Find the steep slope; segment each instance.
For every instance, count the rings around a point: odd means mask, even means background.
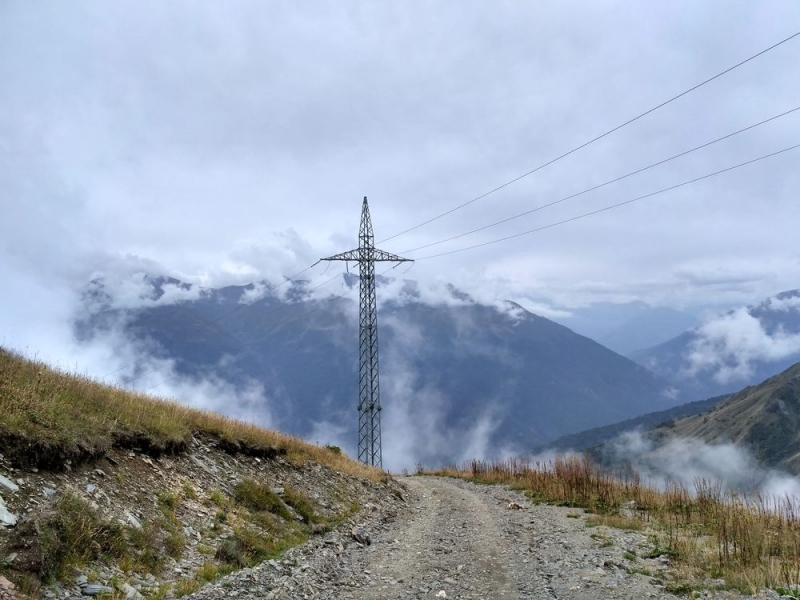
[[[689,399],[701,399],[733,392],[777,374],[800,360],[800,290],[790,290],[767,299],[756,306],[744,307],[719,316],[658,346],[632,353],[630,357],[659,376],[669,381]]]
[[[748,387],[733,395],[706,413],[685,418],[667,426],[658,427],[652,432],[658,437],[680,436],[696,438],[709,443],[731,442],[747,447],[760,462],[767,466],[781,468],[800,475],[800,364],[796,364],[778,375],[771,377],[759,385]]]
[[[678,402],[663,383],[645,369],[593,341],[511,303],[498,307],[482,305],[454,289],[446,300],[433,304],[424,303],[411,283],[398,294],[381,302],[380,339],[385,437],[428,464],[458,460],[478,448],[485,452],[506,447],[525,449],[568,433],[670,407]],[[178,372],[196,379],[210,374],[243,386],[248,380],[261,382],[269,394],[272,419],[284,429],[319,441],[319,431],[340,431],[336,444],[352,439],[357,390],[358,328],[355,301],[348,299],[314,299],[305,293],[303,284],[293,285],[283,299],[268,295],[248,304],[240,304],[243,295],[253,294],[254,286],[206,290],[187,301],[137,310],[120,310],[107,303],[81,324],[82,335],[90,335],[123,316],[127,334],[135,340],[155,340],[157,356],[176,360]],[[167,282],[156,285],[184,285]]]

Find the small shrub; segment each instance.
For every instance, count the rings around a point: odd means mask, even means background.
[[[230,565],[220,565],[206,560],[201,566],[195,574],[195,579],[205,582],[211,582],[233,571]]]
[[[158,492],[157,497],[159,506],[164,514],[174,515],[175,511],[179,504],[179,499],[178,495],[171,491],[165,491]]]
[[[184,497],[192,500],[197,500],[197,493],[195,488],[190,482],[186,481],[183,485],[182,491]]]
[[[342,451],[340,447],[333,445],[325,445],[325,448],[329,451],[335,454],[340,455],[342,454]]]
[[[132,527],[128,529],[128,539],[131,546],[133,556],[129,565],[131,570],[136,570],[140,568],[147,572],[156,572],[160,570],[163,565],[164,557],[159,540],[159,530],[154,524],[146,523],[140,528],[134,528]]]
[[[245,564],[256,564],[273,556],[276,550],[275,546],[270,537],[262,532],[257,531],[247,527],[239,527],[234,530],[234,540]]]
[[[164,547],[167,555],[177,560],[182,556],[185,550],[186,542],[187,541],[183,530],[178,529],[167,534],[164,539]]]
[[[232,540],[228,539],[223,541],[216,550],[215,558],[227,564],[239,567],[246,567],[248,562],[244,554],[244,551],[240,543],[236,540]]]
[[[227,500],[221,490],[216,489],[211,492],[210,497],[209,497],[212,503],[219,507],[223,507],[227,504]]]
[[[183,579],[176,582],[173,589],[176,597],[178,598],[192,594],[198,590],[203,585],[198,579]]]
[[[64,577],[67,566],[84,564],[94,559],[120,559],[128,553],[128,546],[126,538],[126,527],[117,522],[104,519],[87,501],[70,492],[66,492],[54,503],[54,510],[38,523],[42,554],[42,575],[47,579]]]

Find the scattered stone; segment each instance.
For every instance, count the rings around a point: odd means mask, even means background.
[[[53,488],[49,487],[45,487],[42,489],[42,493],[47,499],[52,498],[57,494],[57,490]]]
[[[19,486],[11,480],[0,474],[0,486],[4,487],[13,493],[19,491]]]
[[[134,587],[127,583],[123,583],[120,587],[120,591],[124,594],[127,600],[143,600],[144,596]]]
[[[14,590],[15,588],[14,584],[4,577],[0,575],[0,589],[9,590]]]
[[[132,526],[137,529],[142,529],[142,524],[131,512],[125,512],[125,521]]]
[[[440,590],[436,595],[437,598],[447,598],[447,594],[446,594],[445,590]]]
[[[89,584],[81,588],[82,595],[87,596],[93,596],[109,594],[113,594],[113,589],[107,586],[100,584]]]
[[[92,495],[96,492],[98,488],[97,485],[93,484],[88,484],[86,487],[86,493],[90,495]]]
[[[18,520],[17,516],[8,511],[4,505],[0,502],[0,524],[7,527],[12,527],[16,525]]]
[[[363,545],[371,545],[371,539],[368,533],[361,527],[354,527],[351,532],[353,539],[357,542]]]

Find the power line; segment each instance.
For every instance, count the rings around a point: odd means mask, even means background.
[[[634,117],[564,153],[502,184],[487,192],[414,226],[377,242],[383,243],[411,232],[455,212],[513,184],[594,143],[623,128],[717,79],[791,40],[800,35],[799,31],[724,70]]]
[[[458,253],[513,239],[558,226],[629,204],[689,185],[769,158],[800,148],[800,143],[787,148],[708,174],[634,198],[566,219],[513,235],[458,249],[415,259],[417,261],[425,260]]]
[[[487,225],[447,238],[404,251],[400,254],[410,253],[438,245],[486,230],[558,204],[604,187],[664,164],[735,136],[800,110],[799,106],[723,136],[649,165],[562,198]]]

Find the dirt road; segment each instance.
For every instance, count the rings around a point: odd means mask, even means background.
[[[479,486],[448,479],[418,477],[405,480],[410,492],[410,517],[396,520],[396,526],[378,537],[370,550],[362,553],[354,570],[365,574],[358,580],[359,588],[333,596],[345,599],[387,599],[445,598],[515,600],[523,598],[539,599],[568,598],[576,599],[672,597],[652,584],[649,577],[627,574],[622,553],[626,550],[609,546],[606,538],[591,539],[577,510],[533,506],[520,495],[497,486]],[[640,536],[634,533],[629,540],[619,540],[634,550]]]

